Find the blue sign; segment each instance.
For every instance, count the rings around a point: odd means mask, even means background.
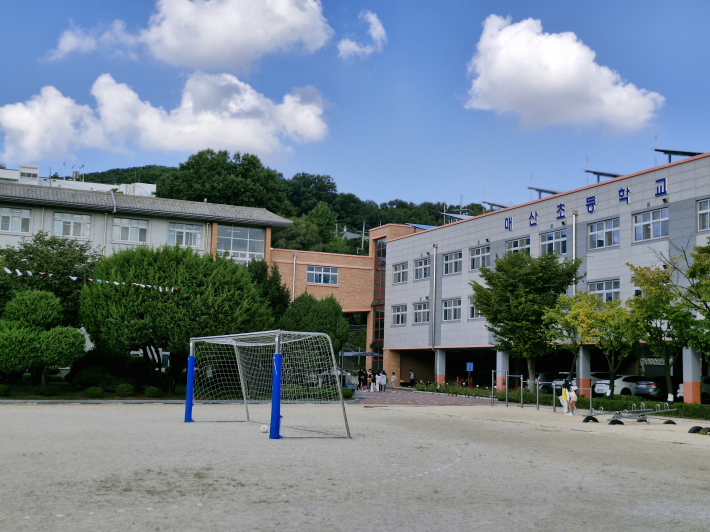
[[[474,367],[474,363],[473,362],[470,362],[466,363],[466,371],[468,372],[472,372]]]
[[[667,194],[667,189],[666,178],[662,178],[662,179],[655,180],[658,184],[656,188],[656,192],[655,197],[665,195]]]
[[[537,224],[538,216],[538,212],[536,211],[532,211],[529,218],[529,225],[532,226],[536,226]]]
[[[565,212],[565,205],[566,204],[562,203],[557,206],[557,219],[563,219],[566,217]]]
[[[590,196],[592,197],[587,197],[586,202],[587,209],[590,214],[594,212],[596,203],[596,196]]]
[[[506,230],[511,231],[513,230],[513,218],[511,217],[506,217],[505,219],[504,226]]]

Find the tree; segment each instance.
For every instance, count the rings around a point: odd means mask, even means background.
[[[544,320],[545,311],[554,307],[577,276],[581,260],[560,259],[552,254],[544,254],[539,257],[531,257],[528,252],[506,254],[495,261],[495,268],[482,267],[480,271],[485,285],[472,280],[474,305],[487,320],[487,327],[494,335],[496,348],[514,357],[527,359],[530,389],[534,391],[535,359],[551,350],[547,324]]]
[[[272,329],[274,322],[271,311],[252,282],[246,268],[226,258],[199,254],[190,248],[164,246],[158,249],[138,248],[121,251],[102,261],[96,269],[96,277],[105,282],[85,284],[81,296],[81,312],[87,332],[98,347],[124,352],[139,350],[153,369],[156,383],[173,389],[177,378],[185,369],[191,337],[233,334]],[[162,379],[160,349],[170,351],[170,370],[167,382]],[[132,283],[178,289],[173,291],[143,288]]]
[[[314,223],[301,218],[295,218],[292,225],[275,233],[273,239],[272,244],[274,248],[303,250],[306,251],[323,251],[323,245],[320,239],[318,228]]]
[[[296,215],[301,216],[307,214],[316,207],[318,203],[323,202],[330,206],[332,205],[338,195],[336,182],[329,176],[325,175],[318,175],[303,173],[298,173],[289,180],[283,182],[288,201],[293,205],[296,211]]]
[[[336,216],[326,202],[319,202],[314,209],[309,212],[306,216],[306,220],[312,223],[316,226],[321,243],[326,244],[331,240],[335,233]]]
[[[160,178],[168,174],[171,174],[177,171],[177,167],[168,167],[157,165],[148,165],[140,167],[134,167],[119,169],[113,169],[101,172],[86,173],[83,177],[85,181],[109,184],[129,184],[137,182],[155,184],[159,181]]]
[[[60,299],[63,311],[63,325],[76,327],[80,326],[79,311],[79,303],[80,293],[84,280],[92,276],[97,263],[101,258],[100,252],[92,249],[90,244],[71,239],[49,235],[41,230],[31,238],[23,238],[16,248],[9,246],[0,251],[0,263],[12,271],[20,270],[23,276],[10,274],[3,281],[11,280],[11,291],[8,293],[0,289],[0,299],[5,298],[4,304],[13,294],[25,290],[41,290],[51,292]],[[32,276],[26,272],[32,272]]]
[[[75,328],[58,326],[63,320],[61,304],[59,298],[48,292],[31,290],[17,293],[7,305],[0,321],[0,371],[7,373],[23,372],[27,370],[41,371],[42,384],[46,384],[50,367],[71,365],[73,361],[84,355],[85,336]]]
[[[319,332],[327,334],[331,339],[335,353],[339,352],[342,346],[349,338],[349,326],[342,313],[342,308],[333,295],[319,300],[306,291],[295,299],[279,323],[279,329],[302,332]]]
[[[267,303],[271,310],[274,321],[278,322],[283,316],[289,307],[291,295],[289,290],[282,282],[278,266],[274,263],[269,272],[269,265],[263,260],[252,260],[248,269],[250,276],[262,298]]]
[[[614,383],[618,369],[624,359],[630,355],[641,336],[638,319],[634,313],[622,306],[620,301],[603,301],[598,297],[578,299],[574,304],[573,310],[579,317],[579,329],[581,335],[597,345],[604,354],[608,364],[610,375],[610,396],[613,397]]]
[[[549,327],[548,334],[550,341],[561,349],[570,351],[573,357],[570,370],[570,379],[574,376],[580,349],[584,344],[592,342],[588,333],[590,329],[590,324],[584,322],[589,320],[588,314],[580,311],[587,305],[595,304],[598,299],[595,295],[582,291],[570,297],[565,294],[561,295],[556,305],[552,308],[546,310],[544,316],[544,322]]]
[[[228,151],[217,151],[207,149],[190,156],[186,162],[180,164],[177,172],[166,173],[158,180],[156,191],[158,197],[195,201],[264,208],[272,212],[286,216],[293,214],[293,209],[287,198],[283,188],[283,179],[278,173],[271,169],[264,167],[256,155],[235,153],[232,157]]]
[[[671,287],[671,272],[667,269],[634,266],[627,263],[634,276],[636,286],[640,288],[641,295],[628,300],[627,304],[637,317],[641,332],[641,339],[647,343],[652,354],[663,359],[668,393],[672,394],[674,389],[671,379],[671,368],[677,356],[682,352],[682,348],[691,344],[694,333],[695,319],[691,310],[679,303],[677,294]]]

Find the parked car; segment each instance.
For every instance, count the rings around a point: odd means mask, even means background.
[[[615,394],[626,395],[633,395],[635,392],[639,381],[648,380],[648,378],[640,375],[621,375],[616,378],[614,382],[614,390]],[[593,388],[596,395],[609,395],[610,391],[610,379],[600,379],[595,384]]]
[[[553,381],[557,378],[558,374],[550,372],[546,372],[538,374],[536,381],[540,383],[540,393],[552,394]]]
[[[648,378],[647,376],[646,380],[639,381],[634,394],[641,397],[663,401],[667,400],[667,386],[665,377]]]
[[[710,376],[705,376],[701,378],[701,404],[710,404]],[[676,396],[678,400],[683,400],[684,396],[684,386],[681,382],[677,391]]]

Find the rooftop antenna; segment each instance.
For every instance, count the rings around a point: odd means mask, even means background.
[[[459,213],[461,216],[462,212],[462,204],[463,194],[460,194],[460,198]]]

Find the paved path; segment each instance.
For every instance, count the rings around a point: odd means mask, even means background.
[[[395,393],[388,389],[385,393],[377,392],[355,392],[355,397],[359,399],[359,404],[368,405],[390,404],[427,406],[438,405],[446,406],[457,405],[473,405],[490,404],[490,400],[486,399],[471,397],[461,397],[428,393],[419,393],[408,390],[397,390]]]

